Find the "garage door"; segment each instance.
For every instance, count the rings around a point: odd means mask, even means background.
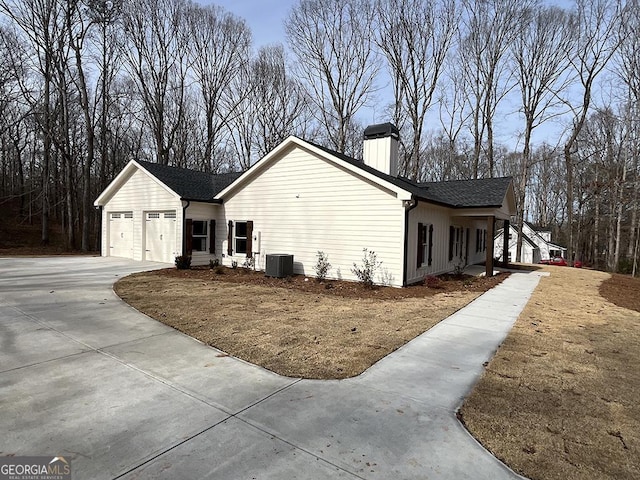
[[[109,255],[117,257],[133,258],[133,216],[132,212],[113,212],[109,214]]]
[[[167,211],[165,212],[146,212],[145,259],[151,261],[173,263],[176,255],[176,211]]]

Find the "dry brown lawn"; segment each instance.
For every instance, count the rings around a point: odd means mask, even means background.
[[[485,279],[444,280],[437,288],[419,286],[405,289],[389,288],[366,289],[354,282],[328,282],[323,284],[298,276],[288,281],[280,279],[266,279],[262,273],[245,273],[224,269],[225,274],[220,275],[208,269],[181,271],[169,269],[132,275],[120,280],[114,287],[117,294],[137,309],[156,319],[229,354],[287,376],[320,379],[338,379],[358,375],[377,361],[441,321],[502,280],[506,275]]]
[[[507,338],[487,367],[484,375],[461,409],[461,418],[474,436],[493,453],[516,471],[533,479],[640,479],[640,313],[629,308],[640,310],[640,280],[593,271],[559,267],[546,267],[552,276],[543,279]],[[611,298],[615,305],[600,295]]]

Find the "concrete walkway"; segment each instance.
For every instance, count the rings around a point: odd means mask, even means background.
[[[141,314],[119,301],[110,286],[120,275],[160,266],[93,257],[61,257],[53,258],[0,258],[0,432],[0,455],[59,455],[71,460],[74,478],[295,479],[357,478],[374,479],[520,479],[477,444],[455,418],[455,412],[510,329],[540,279],[540,273],[514,273],[506,281],[355,378],[341,381],[313,381],[287,378],[224,355]]]

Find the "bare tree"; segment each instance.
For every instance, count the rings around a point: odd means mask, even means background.
[[[303,86],[287,72],[285,52],[281,45],[260,48],[252,65],[252,81],[251,101],[255,109],[256,134],[254,138],[254,148],[259,157],[266,155],[289,135],[295,134],[304,136],[306,121],[310,115],[309,101]]]
[[[186,5],[185,0],[140,0],[127,3],[123,11],[123,27],[126,40],[120,52],[125,59],[125,65],[130,75],[135,78],[137,87],[144,104],[146,116],[155,142],[156,158],[159,164],[169,164],[176,136],[183,122],[185,86],[189,67],[187,43],[189,38],[185,24]]]
[[[205,124],[205,138],[202,164],[206,171],[216,170],[218,164],[214,158],[216,146],[221,140],[221,131],[227,127],[228,118],[238,114],[239,102],[243,98],[231,93],[233,81],[249,63],[251,36],[251,32],[244,21],[216,6],[201,7],[193,4],[189,8],[188,23],[190,32],[189,47],[190,62],[193,68],[193,74],[200,90]]]
[[[569,62],[577,77],[577,83],[581,93],[579,102],[569,100],[565,101],[572,111],[572,126],[564,145],[564,154],[567,191],[566,203],[569,237],[567,253],[569,262],[573,262],[575,249],[580,237],[574,237],[574,155],[576,151],[576,142],[583,127],[591,106],[594,81],[605,68],[615,53],[620,43],[619,38],[616,34],[619,22],[621,8],[618,1],[614,2],[606,0],[576,0],[576,13],[571,17],[571,24],[576,40],[568,53]]]
[[[461,134],[471,116],[471,112],[467,108],[467,102],[464,79],[459,74],[459,59],[458,55],[453,55],[445,68],[446,86],[441,90],[439,101],[439,118],[443,133],[448,143],[448,147],[442,160],[445,164],[445,171],[440,179],[445,180],[464,178],[470,178],[461,172],[467,169],[463,164],[466,156],[460,154],[459,150]],[[458,172],[458,176],[451,176],[454,170]]]
[[[558,95],[567,85],[569,77],[565,74],[569,67],[565,52],[569,50],[574,37],[569,29],[568,14],[562,9],[555,7],[544,7],[525,10],[525,27],[515,36],[512,46],[513,55],[516,65],[516,75],[522,101],[521,106],[524,119],[524,141],[518,191],[517,214],[516,218],[518,233],[516,255],[516,261],[520,262],[522,257],[523,229],[527,189],[531,164],[531,137],[534,129],[559,112],[553,108],[558,106]]]
[[[514,86],[512,79],[512,68],[508,60],[509,49],[519,31],[524,25],[524,11],[534,3],[530,0],[463,0],[464,9],[463,16],[463,28],[458,46],[472,114],[472,134],[474,141],[473,160],[473,177],[478,178],[480,170],[480,159],[483,143],[486,137],[486,156],[489,177],[494,175],[494,119],[497,107],[504,97]]]
[[[289,44],[298,61],[298,72],[310,90],[310,98],[314,105],[314,113],[326,131],[327,138],[333,148],[341,152],[345,152],[349,128],[354,116],[370,97],[374,89],[374,83],[380,67],[373,44],[375,31],[371,28],[374,18],[374,11],[369,0],[302,0],[292,11],[284,24]]]
[[[254,121],[256,114],[256,106],[252,101],[252,93],[253,87],[252,80],[251,67],[247,63],[232,80],[231,91],[231,101],[235,107],[233,112],[227,119],[226,123],[229,133],[229,137],[226,142],[226,151],[233,151],[239,168],[243,171],[249,168],[253,161],[253,149],[254,139],[256,135],[256,122]]]
[[[119,22],[122,11],[123,0],[85,0],[91,22],[96,27],[89,32],[92,45],[90,59],[97,69],[98,75],[95,86],[95,108],[99,116],[98,127],[98,142],[99,164],[97,184],[100,190],[106,187],[114,169],[114,158],[110,153],[108,137],[110,128],[109,123],[110,111],[113,107],[112,89],[121,65],[121,59],[119,53],[122,40],[119,34],[121,30]]]
[[[49,224],[51,184],[50,171],[52,164],[52,152],[55,117],[53,106],[56,65],[62,53],[60,47],[67,44],[63,41],[64,33],[64,20],[58,0],[0,0],[0,12],[10,18],[15,31],[15,40],[7,50],[10,55],[11,68],[15,72],[24,101],[29,105],[43,138],[41,173],[41,244],[48,245],[50,240]],[[35,85],[29,73],[34,73],[38,76]],[[41,89],[37,83],[38,79],[41,83]]]
[[[414,179],[418,179],[421,161],[420,155],[424,130],[425,118],[432,104],[445,59],[454,38],[459,18],[454,0],[427,1],[403,0],[377,0],[376,7],[379,29],[378,46],[384,54],[388,63],[396,100],[400,105],[396,107],[396,111],[407,117],[410,140],[402,167],[402,173]]]
[[[640,2],[636,0],[628,0],[621,16],[621,27],[618,34],[618,41],[620,46],[616,60],[615,70],[619,79],[623,82],[628,105],[629,139],[630,156],[633,160],[630,170],[630,176],[633,183],[630,205],[631,219],[629,230],[629,241],[627,251],[627,256],[634,259],[634,265],[638,257],[637,244],[638,229],[640,222],[640,89],[640,38],[637,33],[640,29]]]

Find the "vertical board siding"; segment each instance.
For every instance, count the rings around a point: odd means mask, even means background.
[[[103,231],[102,236],[103,240],[102,251],[103,256],[109,256],[108,240],[109,236],[108,227],[109,212],[117,212],[132,211],[134,226],[133,259],[139,261],[144,260],[145,211],[176,211],[176,251],[181,253],[182,245],[182,204],[179,198],[169,192],[143,171],[136,170],[114,195],[108,200],[103,209],[102,216]]]
[[[476,229],[487,229],[486,218],[462,217],[453,216],[456,210],[420,202],[417,207],[409,212],[407,270],[407,283],[411,284],[422,280],[427,275],[436,275],[453,271],[460,261],[460,257],[455,257],[449,262],[449,239],[451,226],[463,227],[463,238],[466,243],[466,229],[469,228],[469,242],[468,249],[469,255],[467,265],[483,262],[486,257],[486,251],[476,252]],[[428,266],[425,258],[423,266],[417,268],[418,228],[418,223],[433,225],[433,247],[432,264]],[[462,247],[463,259],[466,248],[464,242]]]
[[[318,251],[324,251],[332,265],[328,277],[357,280],[351,271],[354,262],[360,265],[364,248],[375,251],[379,260],[383,262],[382,267],[391,277],[393,286],[402,286],[403,238],[404,209],[401,202],[392,194],[300,148],[295,148],[276,161],[232,196],[224,199],[222,218],[218,218],[216,237],[219,243],[215,251],[224,252],[224,263],[229,266],[234,259],[240,266],[247,259],[244,254],[227,256],[227,221],[253,221],[253,231],[260,234],[260,245],[254,245],[254,251],[260,250],[255,259],[257,269],[264,269],[267,254],[274,253],[294,254],[294,272],[314,277]]]

